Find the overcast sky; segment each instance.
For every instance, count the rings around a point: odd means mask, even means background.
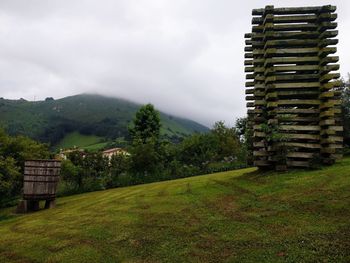
[[[105,95],[126,98],[139,103],[151,102],[159,109],[169,113],[193,119],[208,126],[220,119],[231,125],[235,118],[246,115],[244,88],[245,77],[243,64],[244,58],[244,33],[251,31],[251,10],[273,3],[275,7],[332,4],[337,5],[339,38],[338,53],[340,60],[342,76],[350,71],[350,1],[272,1],[194,0],[97,0],[0,0],[0,97],[15,99],[22,98],[39,100],[49,96],[59,98],[80,93],[97,93]]]

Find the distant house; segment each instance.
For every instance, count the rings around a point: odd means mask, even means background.
[[[107,159],[111,159],[113,155],[121,155],[119,154],[126,155],[131,155],[128,152],[121,148],[110,148],[112,149],[108,149],[102,152],[102,154],[103,156],[109,158]]]
[[[67,157],[70,153],[75,152],[79,152],[84,158],[85,156],[85,154],[83,149],[75,148],[71,149],[63,150],[61,148],[60,152],[57,157],[62,160],[67,160]]]

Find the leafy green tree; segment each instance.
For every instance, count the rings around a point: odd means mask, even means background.
[[[66,165],[63,170],[66,175],[67,180],[73,184],[78,189],[81,191],[88,191],[102,189],[103,187],[103,179],[107,176],[108,172],[108,159],[102,156],[102,153],[99,152],[93,153],[77,151],[73,151],[68,155],[68,159],[69,159],[72,165],[68,162],[64,165]]]
[[[226,127],[223,121],[219,121],[214,124],[212,131],[212,133],[217,141],[216,143],[217,151],[217,159],[220,160],[224,159],[226,157],[236,158],[241,148],[238,135],[236,134],[236,130],[233,128]]]
[[[239,155],[241,161],[245,161],[248,165],[252,165],[253,163],[253,148],[254,150],[253,143],[253,131],[252,127],[249,126],[248,121],[248,117],[244,117],[242,118],[238,118],[235,123],[235,128],[236,132],[239,137],[242,144],[241,145],[241,151]]]
[[[137,138],[137,140],[141,139],[142,143],[146,143],[149,138],[153,138],[158,141],[160,134],[160,130],[161,126],[159,113],[152,104],[146,104],[139,109],[136,113],[132,126],[129,131],[133,139]]]
[[[141,107],[136,113],[130,132],[132,139],[132,145],[130,149],[131,156],[130,159],[130,170],[134,176],[136,181],[140,182],[144,182],[159,173],[159,166],[161,166],[161,158],[160,151],[161,145],[160,140],[160,130],[161,126],[159,113],[152,104],[148,104]]]
[[[123,154],[116,154],[111,157],[111,158],[109,162],[109,173],[105,183],[106,187],[109,188],[120,186],[120,178],[122,175],[126,175],[129,168],[129,157]]]
[[[41,159],[50,157],[50,153],[48,149],[48,145],[39,143],[34,141],[33,140],[23,136],[12,137],[8,135],[2,130],[0,128],[0,206],[4,206],[4,200],[9,200],[14,198],[18,196],[22,187],[23,181],[23,173],[24,161],[28,159]]]
[[[141,183],[151,180],[150,177],[153,176],[153,177],[158,173],[161,159],[158,152],[159,146],[158,142],[153,137],[149,137],[145,142],[143,139],[135,138],[133,141],[132,147],[130,149],[131,156],[130,170],[135,178],[136,182]]]
[[[75,188],[77,189],[81,189],[83,186],[83,174],[81,170],[82,168],[73,164],[72,161],[68,160],[64,160],[61,165],[61,176],[64,181],[70,184]]]
[[[341,94],[341,98],[342,122],[344,129],[343,135],[344,137],[344,144],[348,147],[350,147],[350,74],[348,74],[348,80],[342,79],[342,87],[340,88]]]
[[[13,137],[9,136],[2,130],[0,130],[0,155],[7,157],[12,157],[16,162],[19,167],[23,168],[25,160],[32,159],[41,159],[50,158],[51,155],[47,144],[43,144],[35,141],[27,137],[21,136],[17,136]]]
[[[235,122],[235,129],[237,134],[240,138],[242,140],[247,139],[245,138],[244,137],[246,133],[248,120],[248,118],[246,117],[240,117],[242,118],[237,118]]]
[[[20,171],[20,167],[16,166],[16,160],[11,157],[9,157],[5,158],[1,156],[0,159],[0,207],[6,205],[6,202],[10,200],[18,194],[21,187],[21,181],[22,175]]]
[[[210,161],[216,159],[218,154],[216,150],[217,149],[216,144],[217,142],[215,138],[212,134],[195,134],[191,136],[186,138],[185,138],[183,142],[181,143],[180,148],[178,155],[181,162],[186,165],[192,165],[198,167],[202,171],[204,171]]]

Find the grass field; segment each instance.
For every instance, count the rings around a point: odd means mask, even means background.
[[[55,147],[57,150],[62,149],[68,149],[73,147],[77,147],[89,150],[98,150],[104,147],[107,143],[106,142],[102,142],[100,141],[104,138],[93,135],[83,135],[78,132],[74,132],[67,134]]]
[[[0,262],[350,262],[350,157],[333,166],[316,171],[295,171],[283,174],[274,173],[260,174],[253,168],[156,183],[83,194],[59,199],[57,208],[24,215],[13,215],[9,209],[0,212]]]

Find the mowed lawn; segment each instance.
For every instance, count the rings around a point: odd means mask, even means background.
[[[0,212],[0,262],[350,262],[350,158],[346,158],[334,166],[315,171],[295,171],[282,174],[273,172],[260,174],[253,168],[239,170],[158,183],[101,191],[58,199],[57,208],[24,215],[13,215],[8,208]]]

